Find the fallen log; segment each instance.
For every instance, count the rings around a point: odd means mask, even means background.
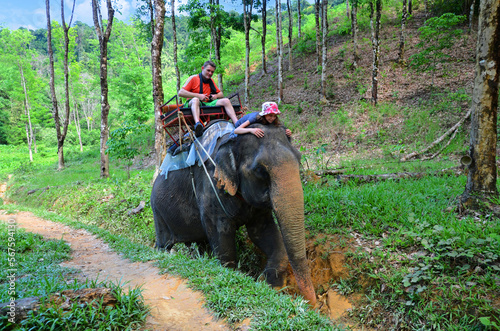
[[[134,215],[139,213],[144,209],[145,205],[145,201],[140,201],[140,203],[137,207],[133,209],[128,211],[128,216]]]
[[[58,307],[64,312],[69,312],[74,304],[82,305],[86,305],[90,304],[96,308],[99,307],[115,306],[117,301],[110,288],[84,288],[86,289],[74,290],[66,290],[59,293],[56,293],[47,298],[33,297],[25,298],[0,304],[0,316],[7,316],[10,322],[18,323],[28,317],[29,312],[33,311],[35,314],[42,307]]]
[[[340,171],[320,171],[314,172],[310,171],[302,173],[304,182],[323,183],[327,182],[322,177],[330,176],[335,178],[340,183],[344,184],[350,181],[353,181],[360,184],[378,182],[388,180],[397,180],[413,178],[422,178],[428,176],[459,176],[463,174],[465,167],[463,166],[457,166],[426,173],[406,172],[386,174],[370,175],[345,175]]]
[[[460,126],[464,123],[466,119],[470,117],[472,111],[472,107],[463,118],[440,137],[433,142],[428,146],[426,148],[419,152],[413,152],[407,155],[400,159],[401,163],[417,157],[427,152],[438,144],[442,142],[446,137],[453,133],[457,131]],[[454,135],[453,136],[450,140],[453,139]]]
[[[46,191],[47,190],[51,189],[50,188],[49,186],[41,188],[31,190],[27,192],[27,195],[30,195],[34,193],[39,190],[42,190],[42,193]]]

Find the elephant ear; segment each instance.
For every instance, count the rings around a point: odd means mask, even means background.
[[[232,143],[227,143],[222,145],[217,154],[215,158],[215,167],[214,176],[217,181],[217,187],[220,189],[225,189],[231,196],[235,195],[238,189],[238,183],[237,164],[236,157],[233,152]]]

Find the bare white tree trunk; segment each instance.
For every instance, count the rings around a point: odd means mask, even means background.
[[[474,0],[473,0],[470,8],[469,21],[469,34],[472,30],[472,25],[474,14],[474,9],[476,1]]]
[[[93,94],[87,96],[86,100],[83,101],[81,106],[87,125],[87,130],[89,131],[93,130],[93,114],[98,102],[98,98],[93,98],[94,93],[91,93]]]
[[[31,120],[30,115],[30,106],[27,87],[23,69],[21,63],[18,62],[18,66],[20,71],[21,81],[22,87],[23,85],[24,99],[24,108],[27,121],[25,124],[26,133],[27,137],[27,141],[29,150],[29,154],[30,162],[33,162],[32,141],[33,143],[33,132]]]

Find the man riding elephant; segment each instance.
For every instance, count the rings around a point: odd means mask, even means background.
[[[190,107],[192,111],[193,119],[195,123],[194,129],[197,137],[201,136],[203,130],[203,126],[200,122],[200,106],[223,106],[227,114],[231,119],[234,124],[238,121],[237,117],[234,109],[229,99],[224,97],[223,92],[220,90],[212,79],[213,74],[216,69],[215,63],[211,61],[206,61],[202,67],[201,73],[189,77],[183,87],[178,91],[178,95],[184,98],[188,98],[185,107]]]

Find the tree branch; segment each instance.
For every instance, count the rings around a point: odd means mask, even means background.
[[[413,152],[407,155],[400,159],[401,162],[404,162],[421,155],[427,152],[438,144],[442,142],[445,138],[457,130],[471,114],[472,110],[471,108],[464,117],[444,134],[436,140],[423,150],[419,152]]]

